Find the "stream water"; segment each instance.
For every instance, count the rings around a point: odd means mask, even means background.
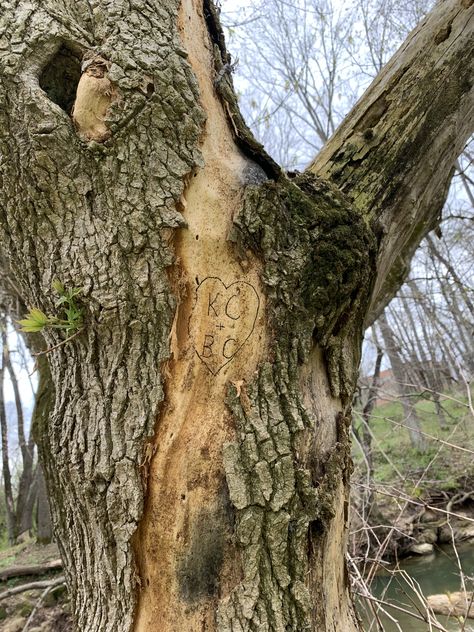
[[[400,562],[398,568],[406,573],[417,582],[424,596],[460,591],[461,587],[459,567],[455,553],[452,547],[437,548],[432,555],[411,557]],[[372,585],[372,592],[377,597],[415,613],[421,605],[400,573],[392,574],[385,571],[377,575]],[[385,632],[423,632],[431,631],[429,626],[425,623],[394,609],[385,608],[398,622],[399,627],[385,615],[379,614]],[[471,542],[458,545],[457,549],[460,563],[464,574],[472,578],[474,574],[474,544]],[[468,619],[464,629],[458,621],[446,617],[438,616],[438,620],[447,630],[469,632],[474,632],[474,619]],[[379,632],[380,628],[374,620],[374,616],[363,613],[364,627],[364,632]],[[466,580],[468,583],[467,590],[473,590],[473,581]],[[436,632],[435,628],[431,629]]]

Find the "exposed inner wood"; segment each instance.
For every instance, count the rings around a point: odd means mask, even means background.
[[[348,491],[341,478],[334,490],[334,516],[329,533],[319,540],[312,534],[310,538],[310,568],[308,583],[312,595],[321,596],[314,600],[313,619],[313,630],[327,629],[342,630],[350,632],[356,629],[353,615],[350,606],[349,585],[345,560],[341,553],[347,545],[348,507]],[[319,460],[312,465],[318,469],[333,449],[338,438],[336,425],[334,421],[342,408],[340,400],[332,396],[325,368],[324,360],[320,349],[315,347],[300,372],[301,391],[306,409],[312,413],[317,420],[317,424],[311,444],[301,447],[305,461],[314,461],[314,455],[318,455]]]
[[[251,378],[266,348],[264,323],[265,301],[259,279],[259,263],[250,258],[246,266],[227,239],[233,216],[241,203],[242,175],[247,162],[235,145],[213,85],[214,66],[200,1],[184,0],[181,8],[180,29],[190,62],[200,83],[201,99],[208,116],[201,149],[206,166],[190,177],[182,204],[188,227],[179,231],[175,246],[179,259],[175,288],[180,301],[172,332],[172,358],[166,368],[166,401],[158,421],[149,471],[146,509],[136,541],[141,587],[135,627],[136,632],[214,630],[215,602],[237,582],[235,564],[231,573],[232,545],[229,540],[230,532],[223,532],[228,507],[222,461],[222,445],[233,438],[233,428],[225,403],[226,382],[238,383]]]
[[[110,135],[105,120],[109,106],[117,97],[116,90],[107,76],[107,62],[98,55],[84,62],[87,66],[79,81],[76,97],[72,114],[73,120],[80,136],[85,140],[93,140],[101,142],[107,139]]]

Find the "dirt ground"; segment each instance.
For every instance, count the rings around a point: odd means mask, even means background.
[[[2,595],[9,589],[35,581],[54,579],[62,574],[60,570],[50,572],[40,575],[16,577],[0,582],[0,632],[23,632],[30,616],[34,610],[34,614],[27,628],[27,632],[72,632],[72,626],[67,595],[65,588],[61,586],[46,594],[37,608],[38,601],[44,593],[44,589],[37,589],[25,592],[2,599]],[[23,566],[40,565],[59,558],[59,553],[56,545],[52,544],[45,546],[38,545],[32,541],[26,541],[14,547],[4,549],[0,551],[0,572],[11,567]]]

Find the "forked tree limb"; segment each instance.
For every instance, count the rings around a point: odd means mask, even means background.
[[[228,76],[210,57],[219,53],[208,37],[210,19],[199,0],[112,2],[76,3],[3,0],[0,22],[5,34],[0,53],[1,239],[26,304],[52,310],[51,284],[54,279],[83,289],[88,321],[84,334],[41,359],[48,392],[38,428],[38,441],[52,498],[55,529],[61,548],[77,628],[89,632],[121,632],[177,629],[242,630],[317,630],[355,632],[358,626],[350,604],[344,554],[350,469],[349,408],[359,356],[362,322],[373,277],[377,241],[368,223],[387,220],[388,261],[405,254],[424,230],[413,230],[401,206],[398,236],[390,219],[403,200],[404,186],[419,188],[422,201],[430,176],[414,173],[428,153],[426,141],[438,146],[433,134],[453,119],[449,107],[434,112],[418,82],[442,79],[453,88],[452,110],[462,90],[453,89],[466,74],[455,60],[449,72],[434,69],[419,44],[437,37],[429,20],[413,41],[416,51],[405,58],[414,66],[393,74],[390,95],[385,72],[386,110],[356,131],[366,143],[354,151],[341,139],[341,178],[320,169],[336,186],[304,174],[289,179],[263,157],[260,147],[247,137],[225,90]],[[210,325],[221,327],[220,319],[214,324],[203,279],[222,283],[221,295],[233,280],[255,289],[256,299],[241,300],[242,314],[253,337],[231,364],[207,366],[198,353]],[[116,91],[120,93],[107,114],[108,137],[100,144],[80,111]],[[150,442],[158,448],[150,466],[146,500],[139,465]],[[380,254],[378,284],[389,268]],[[429,132],[417,123],[429,109]],[[462,4],[447,0],[441,8],[456,6],[462,18]],[[443,175],[434,166],[428,170],[433,180]],[[414,217],[419,223],[424,206],[419,202]],[[47,344],[56,344],[59,339],[47,331]],[[229,228],[241,231],[231,242]],[[455,129],[453,144],[463,135]],[[84,68],[83,59],[98,63]],[[438,46],[451,46],[450,36]],[[72,79],[64,86],[65,69]],[[222,344],[218,355],[228,359]],[[436,194],[448,186],[446,177]]]

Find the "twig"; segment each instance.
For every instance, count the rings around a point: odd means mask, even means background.
[[[456,398],[445,393],[439,393],[440,396],[444,399],[446,399],[454,402],[465,408],[469,408],[469,405],[462,401]],[[438,391],[429,387],[425,386],[423,390],[433,393],[437,393]],[[406,386],[414,388],[418,388],[417,385],[407,382],[402,383]]]
[[[414,613],[409,610],[396,605],[377,598],[371,595],[364,594],[357,591],[354,591],[358,596],[364,599],[375,602],[384,606],[389,607],[408,615],[425,623],[428,623],[427,618],[420,615]],[[431,622],[431,625],[435,628],[444,632],[448,632],[448,630],[440,624],[438,623]]]
[[[403,481],[404,477],[390,458],[383,449],[381,443],[374,434],[369,424],[367,427],[367,429],[370,434],[378,449],[385,459],[393,469],[399,478]],[[361,414],[354,410],[354,415],[362,418]],[[372,415],[372,418],[377,418],[376,416]]]
[[[474,451],[464,447],[452,443],[420,430],[418,433],[432,440],[452,448],[469,453],[470,454],[474,454]],[[377,419],[382,419],[390,422],[391,424],[405,428],[409,428],[407,425],[396,421],[388,417],[384,417],[372,415],[372,418]]]
[[[468,604],[467,605],[466,615],[470,614],[469,613],[473,604],[474,598],[474,590],[473,592],[472,590],[470,599]],[[464,619],[462,627],[460,632],[464,632],[468,618],[468,616],[465,616]]]
[[[28,377],[31,377],[35,373],[38,368],[37,363],[39,357],[49,353],[57,349],[65,344],[69,342],[77,336],[84,331],[84,327],[83,327],[67,338],[59,343],[42,351],[31,354],[35,359],[34,365],[32,370]]]
[[[389,543],[393,533],[393,527],[385,538],[377,553],[377,557],[382,557]],[[417,485],[418,486],[424,478],[427,472],[433,464],[440,453],[441,447],[439,446],[436,453],[432,458],[425,468],[423,472],[419,478]],[[404,505],[400,509],[398,517],[394,522],[395,523],[399,520],[407,508],[411,499],[404,497]],[[369,586],[374,576],[375,570],[375,565],[373,564],[369,572],[367,581],[368,581]],[[392,496],[399,500],[401,496],[400,494],[397,496]],[[414,502],[424,507],[426,505]],[[450,436],[451,438],[452,432]]]
[[[379,609],[394,623],[394,625],[398,628],[399,632],[403,632],[397,620],[379,604],[376,609],[371,601],[369,601],[371,611],[377,624],[380,631],[383,632],[384,628],[379,616]],[[366,594],[371,594],[369,589],[365,582],[363,577],[357,565],[353,559],[348,555],[348,559],[353,569],[353,574],[354,579],[363,589]]]
[[[451,498],[446,507],[446,510],[451,513],[451,511],[452,507],[456,504],[463,504],[466,500],[471,499],[474,493],[474,491],[470,491],[470,492],[463,493],[465,494],[460,493]]]
[[[418,502],[406,496],[401,493],[397,494],[393,494],[386,491],[382,491],[379,487],[375,487],[376,492],[381,494],[401,500],[405,501],[407,503],[426,508],[431,510],[437,512],[441,513],[445,515],[452,516],[460,518],[465,521],[474,523],[474,519],[453,512],[449,512],[445,510],[426,504],[427,503]],[[363,483],[353,483],[357,486],[362,487],[366,487]]]
[[[85,330],[82,328],[64,340],[57,344],[42,351],[35,353],[31,355],[36,358],[49,353],[53,351],[72,340]]]

